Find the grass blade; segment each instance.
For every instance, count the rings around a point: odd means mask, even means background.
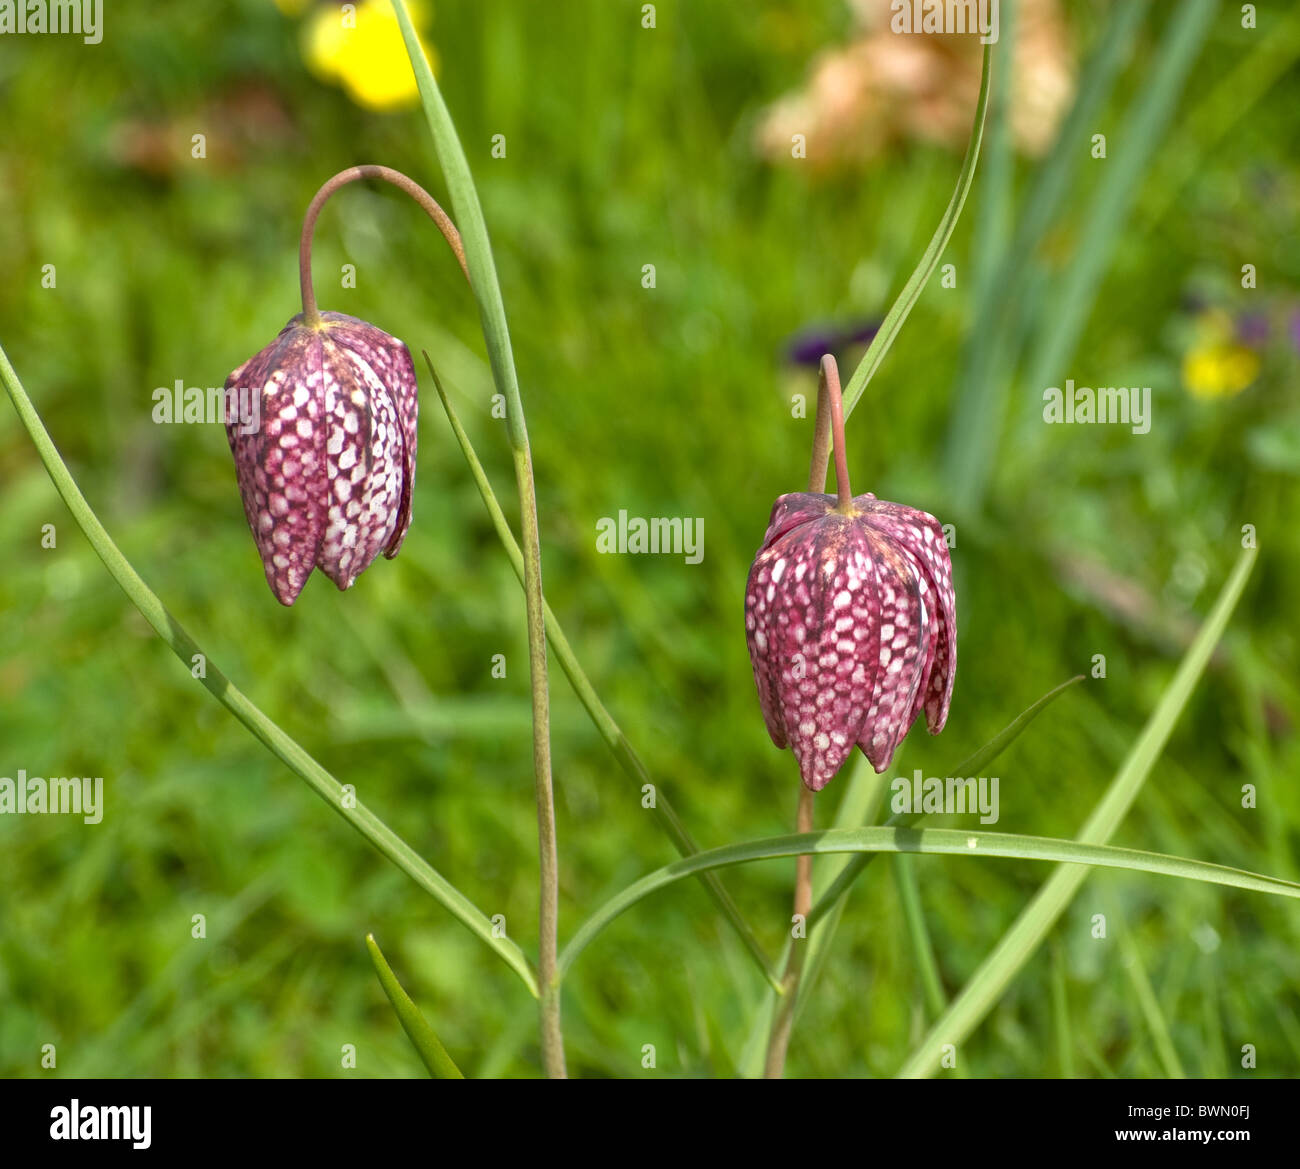
[[[573,650],[553,611],[546,603],[544,613],[549,643],[567,679],[595,726],[623,770],[639,789],[654,781],[615,720],[602,703]],[[485,471],[426,351],[424,356],[450,424],[497,533],[518,579],[523,583],[523,556]],[[770,987],[780,993],[781,980],[752,930],[716,874],[709,872],[700,875],[706,888],[762,972]],[[658,785],[656,785],[655,818],[682,857],[701,851]]]
[[[1119,926],[1119,939],[1121,962],[1132,985],[1166,1077],[1172,1079],[1186,1079],[1186,1074],[1177,1055],[1170,1029],[1137,947],[1132,940],[1131,933],[1118,912],[1112,908],[1112,916]]]
[[[899,903],[905,922],[909,940],[929,1015],[938,1016],[948,1006],[937,961],[926,923],[912,857],[899,852],[892,860]]]
[[[205,654],[205,676],[198,681],[235,717],[367,840],[482,940],[518,975],[533,995],[537,995],[537,983],[526,957],[512,940],[494,937],[489,918],[358,800],[345,799],[342,785],[289,735],[251,702]],[[77,524],[115,581],[160,637],[189,670],[202,649],[169,612],[120,551],[80,491],[5,354],[0,347],[0,378],[50,477]]]
[[[1022,385],[1033,391],[1025,397],[1022,430],[1039,421],[1040,391],[1050,378],[1063,375],[1062,366],[1073,353],[1119,237],[1147,163],[1167,125],[1184,82],[1210,28],[1219,0],[1186,0],[1171,17],[1149,77],[1135,100],[1135,109],[1126,119],[1122,137],[1117,135],[1114,158],[1104,163],[1107,169],[1079,234],[1080,244],[1062,279],[1060,295],[1044,319],[1048,324],[1033,353]],[[1041,439],[1041,427],[1034,428]]]
[[[1058,869],[1037,894],[901,1068],[899,1075],[912,1078],[932,1073],[938,1064],[941,1044],[960,1044],[985,1016],[1048,933],[1087,876],[1087,870],[1070,866]],[[1243,552],[1200,631],[1184,657],[1175,676],[1107,790],[1077,837],[1081,844],[1101,844],[1111,837],[1128,811],[1164,747],[1244,589],[1255,562],[1256,550],[1248,549]]]
[[[1060,1079],[1071,1079],[1075,1077],[1073,1057],[1074,1045],[1072,1034],[1066,977],[1066,962],[1062,945],[1057,941],[1052,948],[1051,983],[1053,1025],[1056,1042],[1059,1065],[1058,1072]]]
[[[946,442],[946,460],[952,498],[970,513],[978,513],[1001,434],[1007,378],[1001,374],[1010,356],[1011,339],[1020,332],[1024,307],[1033,302],[1025,282],[1016,277],[1028,271],[1030,258],[1070,188],[1070,181],[1085,153],[1079,147],[1097,121],[1124,57],[1147,10],[1147,0],[1131,0],[1113,5],[1099,43],[1081,72],[1078,94],[1049,155],[1040,168],[1011,242],[992,280],[980,286],[976,318],[967,343]]]
[[[463,1079],[464,1077],[417,1006],[400,984],[371,933],[366,935],[366,945],[380,982],[408,1037],[433,1078]]]
[[[958,221],[973,179],[981,143],[990,85],[991,45],[985,44],[983,56],[981,83],[970,138],[956,187],[942,218],[920,260],[899,295],[890,308],[857,368],[843,391],[843,412],[847,420],[885,356],[937,265]]]
[[[796,1019],[824,967],[839,926],[852,885],[877,854],[865,853],[834,858],[818,867],[818,877],[827,884],[817,899],[809,921],[809,951],[799,989]],[[974,774],[997,758],[1049,704],[1084,677],[1079,675],[1050,690],[950,773],[957,776]],[[863,757],[859,762],[836,815],[835,828],[852,828],[874,819],[875,810],[885,790],[883,777],[877,776]],[[775,999],[769,992],[756,1014],[741,1062],[743,1075],[752,1077],[762,1074],[762,1042]],[[916,816],[892,817],[886,827],[910,826],[920,818]]]
[[[707,869],[807,854],[860,853],[915,853],[975,857],[997,857],[1064,863],[1084,871],[1093,866],[1148,873],[1300,899],[1300,883],[1192,859],[1101,844],[1014,834],[973,832],[959,830],[874,827],[778,836],[712,849],[678,861],[650,873],[614,896],[587,919],[561,955],[561,971],[565,971],[608,924],[648,895]]]

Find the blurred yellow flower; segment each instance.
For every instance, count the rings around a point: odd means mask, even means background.
[[[1260,359],[1257,353],[1236,340],[1232,318],[1221,309],[1210,309],[1203,313],[1197,323],[1198,339],[1185,354],[1182,365],[1182,376],[1185,387],[1195,397],[1209,399],[1235,396],[1252,384],[1259,372]]]
[[[1258,375],[1260,364],[1259,356],[1252,350],[1236,342],[1208,341],[1197,345],[1187,352],[1183,360],[1182,373],[1184,384],[1193,396],[1204,399],[1237,395],[1248,387]]]
[[[418,88],[390,0],[362,0],[355,4],[326,3],[313,11],[306,19],[303,30],[303,54],[308,66],[319,79],[340,85],[356,104],[379,113],[406,109],[418,103]],[[427,5],[412,1],[407,5],[418,31],[427,19]],[[431,65],[436,68],[436,58],[431,48],[420,38]]]

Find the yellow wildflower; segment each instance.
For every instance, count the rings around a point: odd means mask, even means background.
[[[420,95],[390,0],[362,0],[354,5],[327,3],[314,10],[307,18],[303,30],[303,55],[311,71],[324,81],[340,84],[354,103],[376,112],[391,112],[415,106]],[[426,19],[426,5],[412,2],[408,6],[417,29]],[[428,45],[424,48],[432,66],[437,60]]]
[[[1260,364],[1259,356],[1252,350],[1235,342],[1211,342],[1200,343],[1188,351],[1184,358],[1182,372],[1184,384],[1191,394],[1199,398],[1211,398],[1233,396],[1247,388],[1257,377]]]
[[[1208,399],[1235,396],[1251,385],[1259,374],[1260,360],[1258,354],[1235,339],[1231,318],[1221,310],[1210,310],[1203,315],[1198,328],[1199,338],[1185,354],[1182,365],[1182,378],[1187,391],[1197,398]]]

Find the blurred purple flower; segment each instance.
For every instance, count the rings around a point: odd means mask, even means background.
[[[1251,312],[1241,314],[1237,320],[1237,335],[1240,342],[1246,345],[1257,348],[1262,347],[1267,343],[1270,332],[1270,324],[1267,314],[1262,312]]]
[[[787,343],[787,358],[792,364],[817,368],[824,354],[841,352],[849,345],[867,343],[875,336],[881,324],[873,319],[843,326],[822,325],[809,327],[795,334]]]

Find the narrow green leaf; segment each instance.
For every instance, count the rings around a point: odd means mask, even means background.
[[[1122,964],[1133,987],[1165,1074],[1169,1079],[1186,1079],[1186,1074],[1177,1055],[1169,1025],[1148,975],[1140,953],[1116,906],[1110,912],[1110,918],[1116,923]]]
[[[462,1074],[417,1006],[401,985],[386,960],[372,934],[366,934],[366,945],[380,982],[408,1037],[433,1078],[464,1079]]]
[[[979,511],[1002,429],[1009,378],[1006,366],[1014,364],[1013,339],[1021,335],[1025,306],[1036,303],[1023,276],[1029,269],[1031,257],[1071,187],[1071,178],[1087,156],[1082,146],[1094,128],[1147,9],[1147,0],[1129,0],[1112,6],[1098,44],[1080,71],[1077,95],[1046,160],[1037,168],[1033,186],[1017,219],[1016,232],[991,281],[980,285],[975,322],[966,342],[947,435],[945,458],[952,500],[972,514]]]
[[[549,604],[544,605],[544,615],[549,644],[573,690],[622,769],[640,790],[654,781],[615,720],[599,698]],[[521,584],[524,577],[523,556],[485,471],[426,351],[424,356],[447,417],[501,543]],[[757,938],[719,878],[713,873],[702,873],[701,880],[772,988],[779,993],[782,989],[780,979]],[[661,785],[656,785],[655,819],[681,856],[697,854],[700,849],[663,792]]]
[[[1027,727],[1043,710],[1067,689],[1083,679],[1083,675],[1077,675],[1048,692],[1023,712],[997,735],[948,774],[955,776],[974,776],[1000,755]],[[809,919],[810,925],[818,922],[835,902],[844,894],[874,857],[874,853],[856,857],[846,865],[832,884],[816,901]],[[886,826],[908,827],[921,819],[921,813],[893,816],[886,822]]]
[[[809,923],[809,953],[799,987],[796,1021],[824,967],[840,924],[851,886],[877,854],[865,853],[833,857],[816,867],[817,882],[825,887],[817,897]],[[1054,688],[1031,705],[997,735],[946,775],[976,775],[995,759],[1063,692],[1084,678],[1080,674]],[[885,789],[884,778],[875,774],[863,756],[858,761],[835,820],[835,828],[856,827],[875,817],[875,808]],[[768,992],[754,1018],[741,1061],[742,1075],[752,1078],[762,1074],[763,1045],[775,999]],[[919,816],[893,816],[886,826],[909,826],[920,820]]]
[[[779,836],[715,848],[657,869],[614,896],[587,919],[560,956],[560,970],[567,971],[579,955],[610,922],[648,895],[702,871],[761,860],[838,853],[913,853],[1010,858],[1054,862],[1084,867],[1094,866],[1157,874],[1300,899],[1299,883],[1197,860],[1099,844],[1024,835],[961,830],[874,827]]]
[[[983,55],[981,84],[969,142],[955,190],[935,232],[916,267],[888,312],[857,368],[843,391],[843,408],[845,420],[849,417],[884,358],[938,263],[960,216],[976,170],[989,94],[992,45],[986,43]]]
[[[1153,65],[1145,73],[1131,112],[1123,121],[1123,133],[1110,136],[1114,154],[1105,163],[1100,185],[1079,233],[1080,243],[1072,260],[1058,282],[1060,290],[1044,316],[1045,328],[1032,355],[1022,384],[1031,391],[1024,396],[1024,413],[1019,423],[1021,434],[1032,433],[1037,443],[1043,440],[1040,412],[1042,388],[1058,376],[1074,350],[1089,315],[1125,223],[1140,180],[1147,175],[1147,163],[1168,124],[1183,85],[1213,22],[1219,0],[1186,0],[1172,13]]]
[[[1066,975],[1066,962],[1063,947],[1059,940],[1055,940],[1051,951],[1051,982],[1053,1023],[1059,1063],[1059,1077],[1066,1080],[1074,1078],[1074,1051]]]
[[[1069,688],[1084,680],[1084,675],[1080,674],[1071,678],[1049,691],[1032,704],[986,744],[964,760],[950,774],[957,776],[978,775],[989,764],[1002,754],[1041,712]]]
[[[939,1064],[940,1044],[960,1044],[986,1015],[1062,914],[1087,875],[1087,870],[1071,866],[1058,869],[1047,881],[901,1068],[900,1076],[915,1077],[931,1074]],[[1109,839],[1122,821],[1160,755],[1247,583],[1257,555],[1253,548],[1243,552],[1211,612],[1181,662],[1174,677],[1100,802],[1096,806],[1078,836],[1080,844],[1100,844]]]
[[[520,978],[532,994],[537,995],[537,983],[526,957],[512,940],[494,937],[490,919],[358,800],[345,796],[342,785],[232,683],[205,654],[205,675],[199,682],[237,719],[375,847],[489,946]],[[0,378],[53,483],[76,522],[117,584],[189,671],[201,649],[145,583],[118,548],[79,489],[4,352],[0,346]]]
[[[937,961],[924,917],[924,912],[912,857],[899,852],[893,859],[893,871],[895,875],[899,906],[903,915],[912,952],[923,991],[929,1016],[936,1017],[948,1006]]]
[[[453,218],[462,237],[474,296],[478,304],[489,361],[496,386],[506,399],[506,430],[515,451],[527,448],[527,435],[506,315],[484,215],[467,158],[403,0],[391,1],[410,58],[438,161],[450,194]]]

